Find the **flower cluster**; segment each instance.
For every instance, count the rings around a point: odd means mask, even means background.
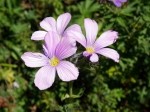
[[[88,18],[84,20],[84,25],[86,33],[86,36],[84,36],[79,25],[75,24],[70,26],[66,28],[71,19],[71,15],[69,13],[65,13],[61,15],[56,20],[52,17],[48,17],[41,21],[40,26],[46,31],[36,31],[32,34],[31,39],[34,40],[44,40],[43,49],[43,54],[39,53],[28,52],[24,53],[21,57],[23,61],[24,61],[26,66],[31,67],[41,67],[38,71],[35,76],[34,82],[37,87],[41,90],[47,89],[47,88],[51,87],[54,82],[56,74],[56,71],[59,77],[62,81],[70,81],[75,80],[78,78],[79,72],[78,68],[72,63],[64,59],[68,58],[76,53],[77,49],[76,42],[80,43],[85,49],[85,51],[83,51],[83,56],[89,58],[91,62],[97,62],[98,60],[98,54],[102,55],[111,59],[115,61],[115,62],[119,62],[119,54],[114,50],[110,48],[105,48],[108,46],[114,43],[118,37],[118,33],[116,31],[112,31],[110,30],[103,33],[102,33],[100,37],[96,39],[98,31],[98,25],[95,21]]]

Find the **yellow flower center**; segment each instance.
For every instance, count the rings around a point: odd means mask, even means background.
[[[93,47],[86,47],[86,51],[90,54],[94,53],[95,51]]]
[[[52,58],[51,58],[49,62],[51,66],[57,66],[59,63],[60,62],[58,58],[54,57]]]

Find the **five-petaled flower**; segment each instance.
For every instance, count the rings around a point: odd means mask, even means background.
[[[98,60],[98,55],[96,54],[100,54],[109,58],[115,61],[115,62],[119,62],[119,54],[114,50],[110,48],[105,48],[105,47],[110,45],[114,43],[118,37],[118,33],[116,31],[112,31],[110,30],[103,33],[102,34],[97,40],[96,38],[98,31],[98,24],[93,20],[87,18],[87,19],[84,20],[84,25],[86,33],[86,39],[83,34],[78,32],[72,32],[72,31],[68,34],[73,37],[74,37],[76,41],[80,43],[84,48],[85,46],[85,51],[83,53],[84,56],[89,57],[90,57],[90,61],[93,62],[97,62]]]
[[[51,87],[54,81],[56,72],[56,70],[59,77],[62,81],[67,81],[76,80],[79,74],[78,69],[75,65],[68,61],[64,60],[65,59],[71,56],[76,52],[77,48],[73,46],[72,46],[67,37],[65,38],[60,38],[60,36],[55,32],[49,31],[46,35],[44,41],[45,39],[45,43],[43,46],[44,50],[44,54],[38,53],[27,52],[22,55],[21,57],[25,63],[26,66],[31,67],[41,67],[38,71],[35,76],[34,82],[37,87],[41,90],[47,89],[47,88]]]
[[[45,30],[47,31],[41,31],[43,30],[36,31],[32,34],[31,39],[32,40],[44,40],[44,38],[47,33],[47,32],[52,31],[58,34],[61,38],[64,37],[68,37],[67,32],[73,31],[76,32],[80,32],[81,30],[79,25],[75,24],[71,25],[70,27],[66,28],[71,19],[71,17],[70,13],[63,13],[65,14],[61,14],[57,19],[57,21],[52,17],[47,17],[40,22],[40,26]],[[69,39],[72,41],[74,40]]]
[[[123,3],[127,2],[127,0],[110,0],[116,5],[114,6],[121,7]]]

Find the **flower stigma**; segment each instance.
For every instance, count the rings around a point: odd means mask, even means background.
[[[59,63],[60,62],[58,58],[56,57],[54,57],[50,59],[49,62],[51,66],[57,66]]]
[[[94,53],[95,51],[93,47],[86,47],[86,51],[90,54]]]

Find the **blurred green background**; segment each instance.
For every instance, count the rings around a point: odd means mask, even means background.
[[[126,3],[120,8],[115,7],[111,2],[104,0],[0,0],[0,112],[150,112],[150,1],[146,0],[131,0]],[[73,93],[79,96],[76,98],[71,98],[67,95],[69,92],[68,83],[63,82],[57,77],[52,87],[47,90],[41,91],[36,88],[33,82],[35,73],[39,70],[26,67],[20,57],[25,51],[42,52],[42,48],[41,41],[31,41],[31,36],[34,31],[40,29],[39,22],[46,17],[51,16],[56,17],[65,12],[70,12],[72,16],[71,24],[76,23],[82,26],[82,30],[84,30],[83,23],[84,18],[91,18],[97,21],[99,25],[99,35],[103,32],[111,29],[119,32],[119,38],[115,44],[109,47],[117,50],[120,55],[120,62],[116,63],[104,57],[100,56],[99,63],[93,64],[83,58],[77,63],[80,73],[78,80],[74,81],[73,86]]]

